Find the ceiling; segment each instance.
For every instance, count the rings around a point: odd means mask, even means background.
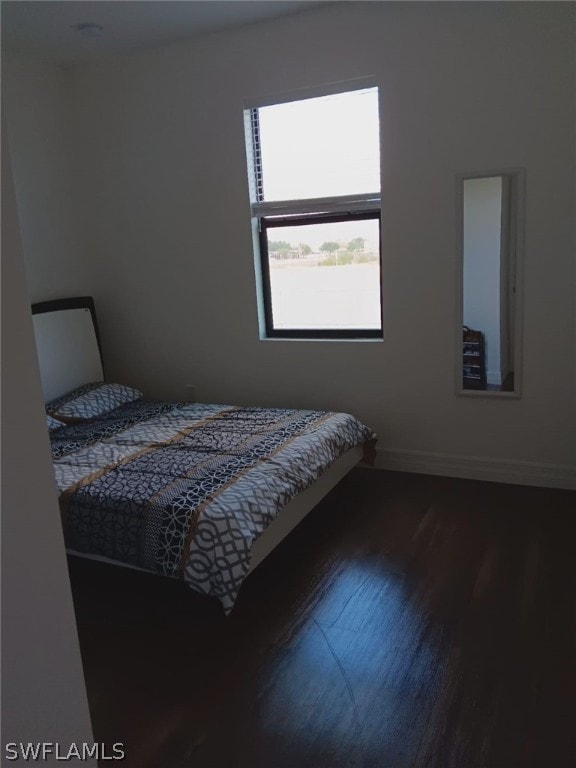
[[[196,37],[229,28],[299,12],[325,3],[319,2],[285,0],[2,0],[1,5],[2,46],[4,52],[30,57],[62,65],[91,61],[102,57],[149,48]],[[72,27],[84,23],[92,23],[104,27],[100,37],[85,37]]]

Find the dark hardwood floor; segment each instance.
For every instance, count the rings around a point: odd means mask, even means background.
[[[576,496],[574,492],[357,469],[353,471],[246,581],[234,611],[225,619],[217,603],[193,593],[181,583],[70,557],[71,576],[95,738],[108,744],[124,742],[129,768],[569,768],[576,756],[575,645]]]

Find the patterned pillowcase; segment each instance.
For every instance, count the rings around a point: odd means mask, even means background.
[[[47,426],[49,431],[53,431],[62,427],[65,426],[63,422],[59,420],[48,414],[46,414],[46,418]]]
[[[50,404],[49,410],[51,415],[64,422],[69,423],[95,418],[108,412],[120,406],[134,401],[143,397],[143,393],[136,389],[120,384],[109,384],[101,382],[86,385]]]
[[[63,405],[101,386],[104,382],[93,382],[81,386],[57,398],[46,403],[46,412],[50,415],[55,416]]]

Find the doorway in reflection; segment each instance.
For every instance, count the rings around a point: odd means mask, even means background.
[[[516,179],[513,174],[464,178],[462,188],[462,346],[462,389],[501,392],[515,392],[516,243],[516,220],[517,216]]]

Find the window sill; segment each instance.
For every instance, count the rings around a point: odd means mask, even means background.
[[[261,335],[259,340],[266,342],[305,342],[320,343],[324,342],[329,343],[383,343],[383,337],[374,337],[370,338],[366,337],[344,338],[325,338],[319,337],[315,338],[303,337],[273,337]]]

